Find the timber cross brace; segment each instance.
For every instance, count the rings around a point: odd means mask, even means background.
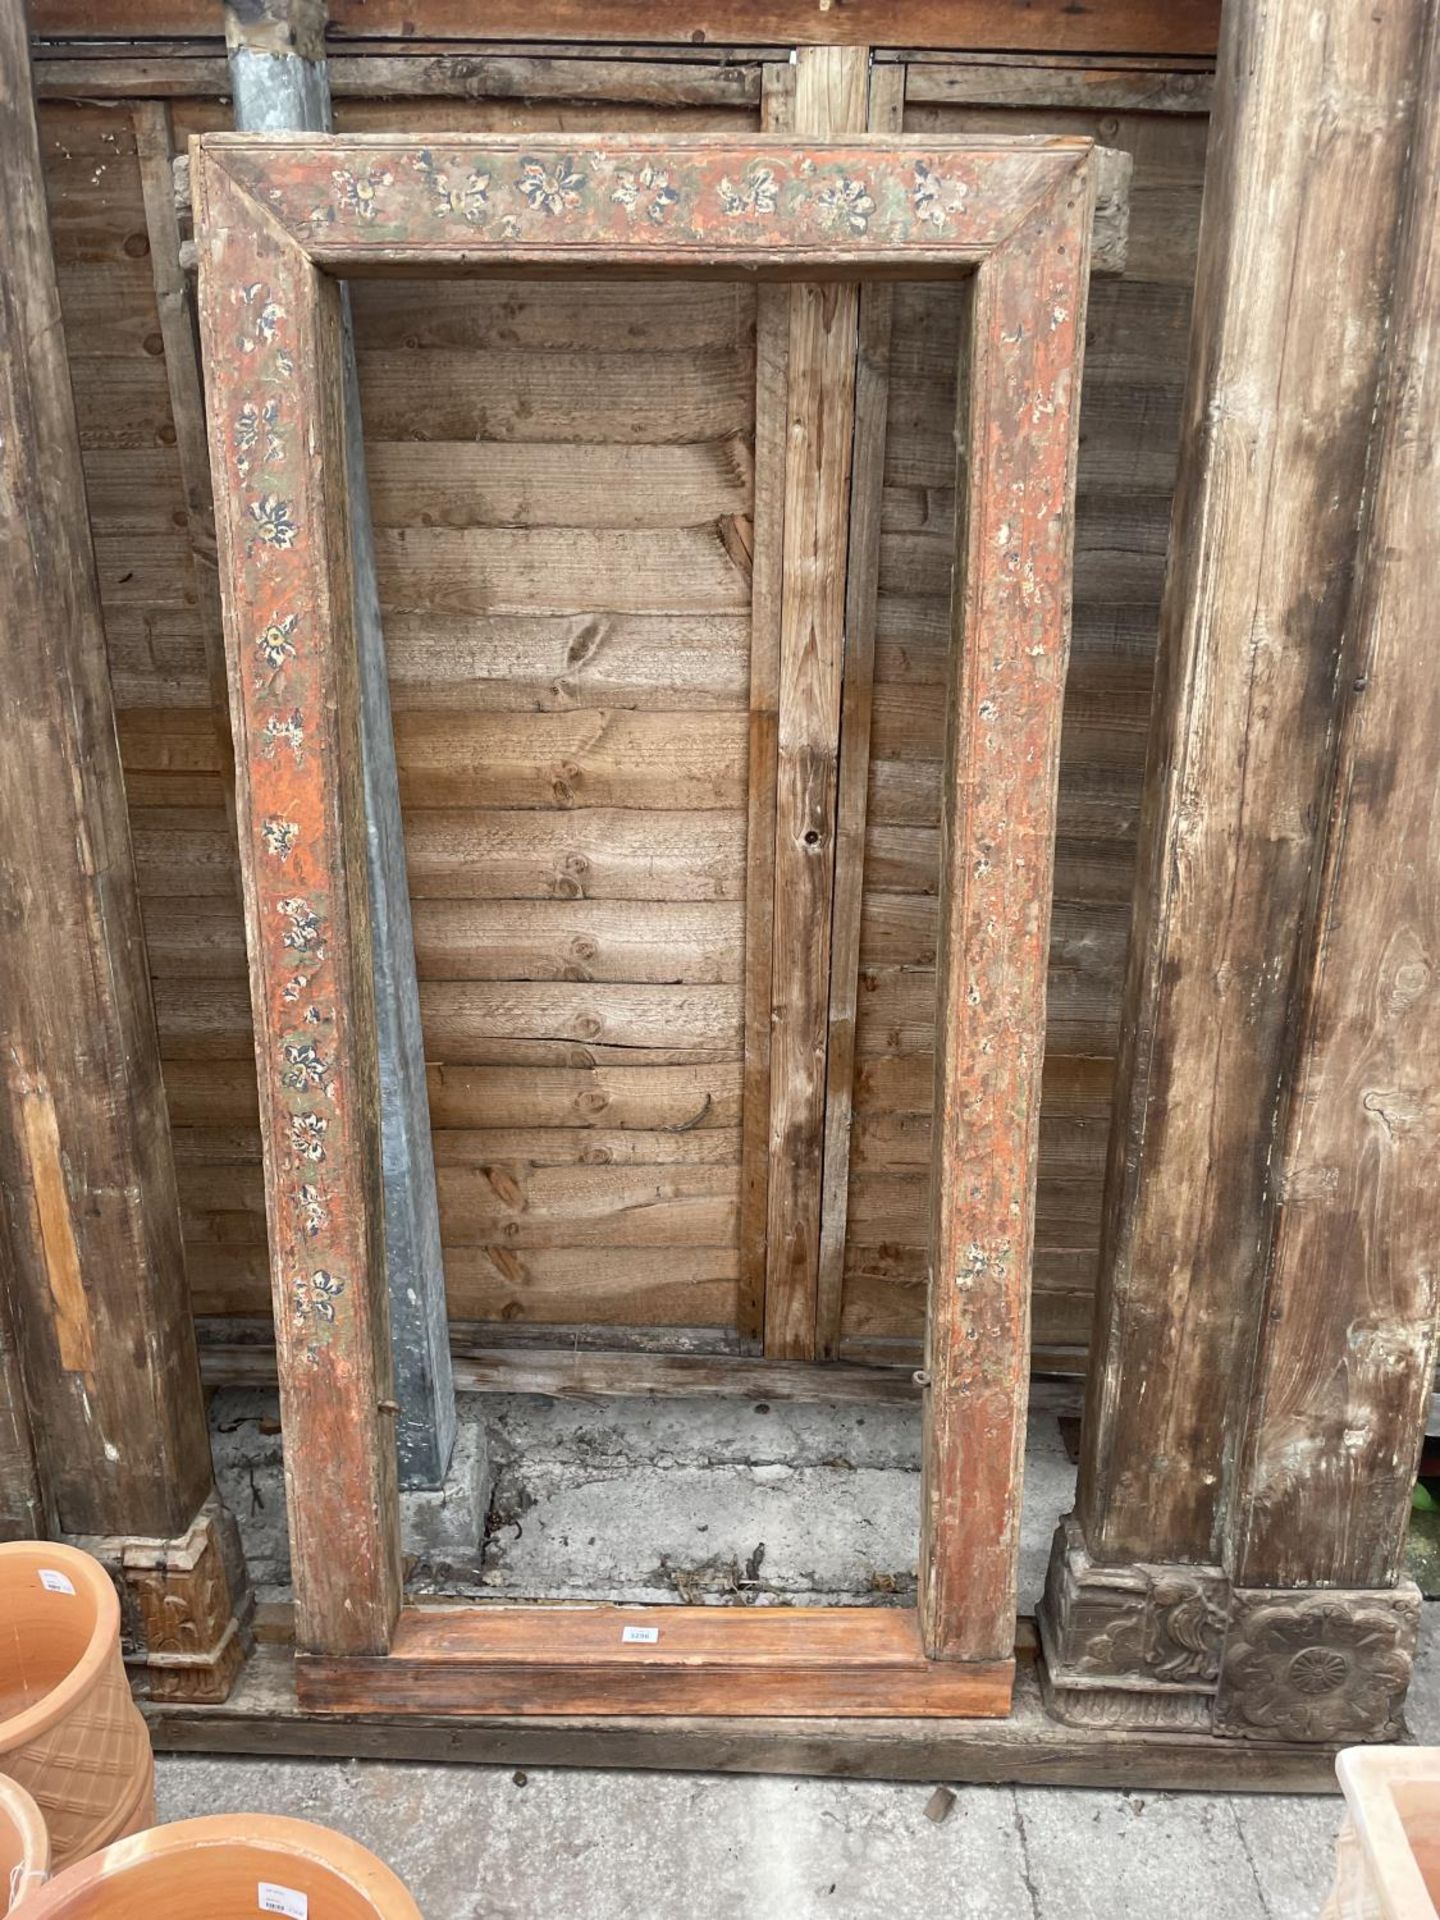
[[[998,1715],[1011,1701],[1036,1149],[1061,699],[1066,664],[1075,454],[1093,189],[1087,140],[518,139],[212,135],[193,148],[201,308],[220,549],[295,1586],[300,1699],[307,1707],[435,1712]],[[840,317],[854,335],[858,281],[953,277],[968,282],[944,806],[922,1536],[917,1610],[402,1608],[381,1222],[374,1030],[348,540],[338,276],[413,272],[729,276],[794,282],[790,338]],[[787,690],[804,689],[808,648],[792,574],[843,571],[806,536],[824,419],[788,421],[781,611],[781,698],[773,751],[787,751]],[[833,839],[814,834],[805,857],[833,863]],[[847,485],[849,450],[825,470],[825,485]]]

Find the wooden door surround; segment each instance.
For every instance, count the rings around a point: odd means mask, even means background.
[[[217,514],[294,1572],[300,1698],[318,1709],[440,1712],[994,1715],[1008,1710],[1013,1664],[1020,1471],[1028,1372],[1028,1300],[1060,712],[1067,649],[1076,429],[1093,192],[1089,141],[1072,139],[539,138],[207,135],[193,146],[201,311]],[[340,357],[340,276],[417,274],[746,276],[809,288],[790,310],[792,355],[860,281],[952,277],[969,282],[970,316],[962,375],[944,817],[919,1603],[916,1611],[428,1607],[403,1609],[383,1247],[374,1018]],[[805,628],[818,587],[802,556],[843,475],[792,407],[786,426],[781,631],[790,638],[774,745],[804,766],[786,698],[806,694]]]

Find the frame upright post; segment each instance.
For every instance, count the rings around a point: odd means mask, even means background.
[[[360,719],[378,1038],[385,1215],[384,1236],[394,1374],[398,1475],[402,1489],[438,1488],[444,1483],[455,1440],[456,1413],[408,879],[365,463],[363,427],[348,294],[341,292],[345,421],[361,707]],[[326,132],[333,122],[324,44],[325,0],[227,0],[225,16],[237,130]]]

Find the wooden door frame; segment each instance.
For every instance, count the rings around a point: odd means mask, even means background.
[[[332,1710],[991,1715],[1007,1711],[1011,1691],[1035,1169],[1061,700],[1068,644],[1078,394],[1093,194],[1089,141],[1073,139],[454,136],[424,144],[402,138],[212,134],[192,142],[200,284],[264,1159],[303,1703]],[[678,274],[800,281],[973,277],[957,487],[957,574],[945,780],[919,1601],[917,1609],[404,1608],[381,1222],[376,1070],[340,358],[340,275],[448,274]]]

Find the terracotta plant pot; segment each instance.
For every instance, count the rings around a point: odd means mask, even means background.
[[[0,1775],[0,1913],[12,1912],[48,1878],[50,1860],[49,1836],[38,1807],[25,1790],[4,1775]]]
[[[0,1771],[24,1787],[39,1807],[49,1832],[52,1864],[56,1870],[153,1822],[153,1765],[146,1726],[132,1700],[120,1650],[118,1597],[108,1575],[95,1559],[75,1549],[44,1541],[0,1545]]]
[[[278,1914],[289,1920],[423,1920],[418,1908],[400,1880],[372,1854],[341,1834],[302,1821],[248,1814],[195,1819],[163,1826],[112,1846],[58,1875],[27,1904],[24,1920],[198,1920],[249,1920],[257,1914]]]

